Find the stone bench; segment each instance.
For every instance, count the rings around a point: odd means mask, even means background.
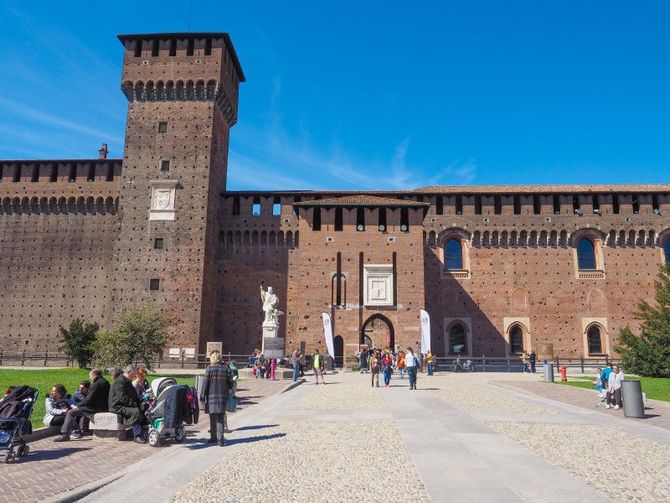
[[[106,439],[125,440],[127,437],[127,430],[130,428],[123,425],[121,416],[118,414],[110,412],[103,412],[93,414],[90,419],[90,424],[89,428],[93,431],[94,437],[101,439]]]

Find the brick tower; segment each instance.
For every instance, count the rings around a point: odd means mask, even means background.
[[[245,79],[228,33],[174,33],[162,34],[122,35],[118,37],[125,49],[121,88],[129,101],[128,108],[120,201],[121,225],[114,252],[114,274],[111,311],[113,320],[128,306],[154,299],[163,311],[174,320],[171,346],[195,349],[196,353],[204,351],[204,342],[216,338],[213,333],[216,302],[215,268],[219,223],[220,193],[225,190],[230,129],[237,121],[238,85]]]

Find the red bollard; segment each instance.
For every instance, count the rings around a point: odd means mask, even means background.
[[[561,366],[559,370],[560,370],[561,380],[563,382],[567,382],[567,369],[565,366]]]

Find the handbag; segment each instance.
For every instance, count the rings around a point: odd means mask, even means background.
[[[229,412],[234,412],[236,411],[238,399],[233,395],[232,394],[228,396],[226,404],[226,411]]]

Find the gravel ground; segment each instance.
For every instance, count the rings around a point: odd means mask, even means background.
[[[670,501],[670,447],[660,445],[649,440],[633,437],[612,428],[605,430],[601,427],[584,425],[550,424],[511,422],[497,422],[486,422],[491,427],[530,449],[553,464],[583,480],[616,501],[653,503]]]
[[[510,380],[521,380],[538,379],[518,373],[463,373],[455,374],[451,373],[427,377],[419,381],[418,387],[425,386],[441,388],[435,392],[445,400],[464,410],[476,410],[488,412],[519,413],[530,415],[555,415],[559,412],[552,408],[534,404],[512,396],[504,390],[490,384],[491,380],[501,381]]]
[[[267,427],[247,430],[249,438],[216,465],[195,480],[176,495],[175,502],[233,501],[237,502],[354,501],[384,502],[389,501],[428,501],[428,496],[393,421],[376,418],[351,420],[345,414],[341,420],[333,421],[318,420],[320,412],[369,409],[381,411],[385,406],[380,394],[384,389],[371,388],[364,375],[326,375],[327,385],[302,384],[310,388],[307,396],[288,406],[282,416],[266,418]],[[307,416],[291,418],[291,411],[312,412]]]

